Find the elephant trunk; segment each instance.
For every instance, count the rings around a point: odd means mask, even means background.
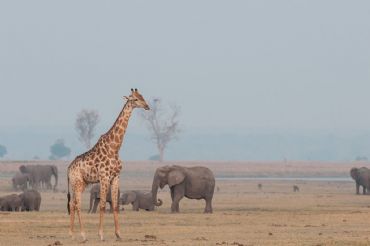
[[[94,199],[94,197],[93,193],[90,193],[90,200],[88,212],[89,213],[93,212],[92,211],[92,207]]]
[[[12,179],[13,188],[16,189],[17,186],[16,183],[14,176]]]
[[[153,180],[152,189],[152,194],[153,204],[157,206],[163,205],[162,204],[162,202],[159,198],[159,201],[157,201],[157,194],[159,185],[159,181],[156,176],[155,176]]]
[[[158,204],[155,205],[157,206],[161,206],[163,203],[161,199],[158,199]]]
[[[55,177],[55,184],[53,189],[55,192],[58,182],[58,171],[56,166],[52,166],[52,171]]]

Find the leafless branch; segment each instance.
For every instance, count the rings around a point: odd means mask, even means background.
[[[171,140],[176,139],[180,132],[179,121],[180,108],[176,105],[163,105],[161,99],[157,98],[149,101],[151,110],[147,111],[142,111],[141,116],[145,121],[147,123],[147,127],[151,135],[151,139],[156,143],[159,153],[159,158],[162,162],[164,155],[164,151]]]
[[[97,111],[93,110],[82,110],[77,116],[75,124],[75,128],[78,134],[79,138],[79,139],[85,146],[88,150],[91,146],[91,141],[94,136],[95,127],[99,121],[99,115]]]

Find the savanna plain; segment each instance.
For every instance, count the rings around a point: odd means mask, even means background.
[[[348,175],[351,167],[370,166],[367,162],[319,162],[315,161],[247,162],[214,162],[210,161],[198,162],[175,162],[127,161],[124,165],[120,180],[121,190],[150,190],[155,169],[160,166],[174,164],[188,166],[200,165],[209,167],[216,175],[216,186],[213,201],[213,214],[202,214],[205,204],[203,200],[191,200],[184,198],[180,203],[180,214],[170,214],[171,201],[168,187],[160,191],[158,197],[163,200],[163,205],[152,212],[142,211],[136,212],[131,210],[131,205],[125,206],[125,210],[120,212],[121,233],[123,240],[119,242],[115,240],[112,214],[107,213],[105,219],[105,242],[100,242],[98,235],[99,214],[87,214],[89,203],[89,186],[83,194],[82,215],[88,240],[84,245],[370,245],[370,195],[355,195],[355,185]],[[21,164],[54,164],[58,166],[59,179],[57,192],[41,191],[42,200],[40,212],[0,212],[0,245],[81,245],[78,224],[76,224],[75,241],[68,236],[69,218],[66,208],[67,204],[66,195],[67,186],[66,171],[69,162],[59,161],[1,161],[0,166],[0,196],[17,192],[13,191],[10,180]],[[299,186],[300,192],[293,192],[293,185]]]

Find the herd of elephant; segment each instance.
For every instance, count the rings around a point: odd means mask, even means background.
[[[169,186],[172,200],[171,209],[172,212],[179,212],[179,202],[184,197],[191,199],[204,199],[206,203],[204,213],[212,213],[212,202],[215,185],[215,179],[211,170],[205,167],[186,167],[174,165],[172,166],[164,166],[157,168],[154,174],[151,190],[144,191],[136,190],[131,190],[118,193],[118,206],[132,204],[133,210],[138,211],[140,208],[148,211],[153,211],[156,206],[161,206],[163,203],[161,199],[157,199],[158,188],[162,189],[167,185]],[[41,200],[40,194],[36,190],[42,188],[55,190],[58,183],[58,171],[56,165],[21,165],[19,171],[12,179],[14,189],[19,189],[23,190],[25,194],[30,192],[37,193]],[[90,202],[89,213],[95,213],[100,200],[100,184],[94,184],[90,191]],[[10,210],[15,211],[22,206],[20,200],[16,197],[21,197],[21,195],[12,194],[5,197],[1,198],[4,203],[10,202],[17,205],[10,208],[4,205],[4,210]],[[109,204],[112,211],[112,200],[110,190],[106,200]],[[54,174],[56,184],[52,187],[51,182],[51,178]],[[31,210],[38,210],[39,206],[36,208]],[[28,207],[23,210],[30,210]]]
[[[206,202],[204,213],[212,213],[212,202],[215,185],[215,179],[211,170],[205,167],[186,167],[174,165],[172,166],[165,166],[157,168],[154,174],[151,190],[144,191],[136,190],[129,190],[118,194],[118,206],[132,204],[132,209],[136,211],[143,209],[149,211],[153,211],[155,207],[163,204],[162,200],[157,199],[158,188],[163,189],[165,185],[169,185],[172,202],[171,207],[171,212],[179,212],[179,202],[184,197],[191,199],[204,199]],[[55,190],[58,183],[58,168],[54,165],[23,165],[19,167],[20,172],[15,175],[12,179],[13,187],[22,189],[24,192],[20,194],[12,194],[0,198],[0,211],[28,211],[39,210],[41,201],[41,197],[37,189],[42,188]],[[360,194],[360,187],[364,188],[361,193],[366,194],[370,189],[370,169],[365,167],[357,168],[353,167],[350,171],[351,177],[355,180],[356,186],[356,194]],[[90,200],[89,213],[95,213],[100,200],[100,188],[99,184],[94,184],[90,191]],[[110,191],[107,195],[107,200],[112,211],[112,200]],[[51,176],[55,176],[55,184],[52,188],[51,181]],[[294,191],[299,191],[299,187],[294,187]],[[263,188],[260,184],[258,188]]]
[[[19,172],[14,175],[12,179],[13,188],[16,190],[18,189],[25,190],[31,188],[37,190],[41,188],[48,189],[53,189],[55,192],[58,182],[58,168],[54,165],[21,165],[19,168]],[[54,188],[51,183],[51,178],[53,175],[55,179]]]
[[[21,165],[18,172],[12,177],[12,183],[14,190],[21,189],[23,192],[19,194],[12,194],[0,197],[0,211],[39,211],[41,202],[41,194],[37,191],[41,188],[48,189],[53,189],[55,192],[58,181],[58,168],[54,165]],[[55,179],[54,188],[52,185],[50,180],[53,175]]]
[[[175,213],[179,212],[179,202],[184,197],[191,199],[204,199],[206,202],[204,213],[212,213],[212,202],[215,185],[215,179],[211,170],[205,167],[184,167],[175,165],[173,166],[165,166],[157,168],[154,174],[151,190],[144,191],[136,190],[131,190],[120,193],[118,193],[118,206],[132,204],[132,208],[135,212],[141,209],[149,211],[153,211],[156,206],[161,206],[163,203],[161,199],[157,199],[158,188],[162,189],[167,185],[169,186],[172,200],[171,211]],[[95,213],[100,199],[100,184],[94,184],[90,191],[90,200],[89,213]],[[112,212],[112,203],[111,192],[109,191],[105,200],[110,204],[110,209]]]
[[[39,211],[41,202],[41,197],[40,193],[36,190],[27,190],[19,194],[12,194],[1,197],[0,198],[0,211]]]

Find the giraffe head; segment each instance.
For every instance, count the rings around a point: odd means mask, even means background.
[[[131,95],[127,97],[125,95],[125,97],[132,106],[134,108],[144,108],[145,110],[149,110],[150,108],[149,106],[143,97],[138,91],[137,89],[131,89]]]

